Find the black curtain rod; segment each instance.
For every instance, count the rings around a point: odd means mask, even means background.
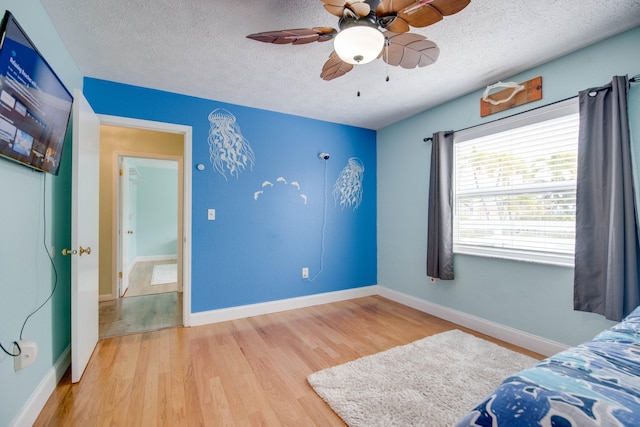
[[[508,116],[499,119],[495,119],[491,121],[482,123],[464,128],[454,131],[445,133],[445,136],[449,136],[454,133],[463,131],[494,122],[501,120],[519,115],[519,114],[528,113],[537,109],[542,108],[572,99],[577,97],[578,95],[570,97],[537,107]],[[636,74],[631,79],[630,77],[629,82],[635,83],[640,82],[640,74]],[[433,141],[433,137],[426,137],[422,140],[425,142]]]
[[[499,121],[505,119],[517,116],[518,115],[531,112],[541,108],[543,108],[572,99],[578,97],[578,94],[570,97],[566,98],[543,105],[527,110],[507,116],[502,118],[496,119],[490,121],[467,127],[450,132],[446,132],[444,136],[449,136],[454,133],[464,131],[470,129]],[[427,137],[423,139],[424,142],[433,141],[433,137]]]

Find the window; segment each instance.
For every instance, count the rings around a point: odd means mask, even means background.
[[[454,136],[454,252],[573,266],[574,254],[578,126],[579,126],[577,98],[555,104],[467,130],[456,132]]]

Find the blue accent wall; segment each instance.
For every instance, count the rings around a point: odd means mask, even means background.
[[[437,131],[466,128],[577,95],[580,90],[607,84],[614,75],[634,75],[640,73],[640,57],[637,53],[640,39],[640,26],[629,31],[530,70],[514,76],[502,76],[500,80],[522,82],[540,75],[543,79],[543,99],[480,119],[479,102],[484,88],[378,131],[378,279],[380,285],[459,311],[568,345],[574,345],[589,339],[613,323],[596,314],[573,311],[573,268],[462,255],[454,255],[455,280],[430,284],[426,275],[427,203],[430,167],[431,144],[422,141]],[[640,84],[633,84],[630,93],[630,119],[634,150],[638,153],[640,142]]]
[[[149,89],[89,78],[84,79],[84,94],[97,113],[186,125],[193,128],[192,164],[184,167],[192,175],[192,313],[354,288],[376,284],[376,135],[374,131]],[[333,188],[341,175],[350,178],[343,181],[352,192],[360,180],[363,192],[359,204],[342,206],[333,198]],[[221,168],[224,174],[214,168],[211,152],[224,165],[226,159],[237,158],[236,169]],[[364,172],[343,173],[351,158],[364,167]],[[216,209],[216,221],[206,220],[209,208]],[[308,267],[311,280],[301,279],[302,267]],[[330,153],[330,159],[326,162],[317,158],[320,152]],[[209,141],[210,131],[218,138],[211,151]],[[238,149],[237,144],[249,147],[253,155]],[[202,172],[195,168],[199,163],[206,167]]]

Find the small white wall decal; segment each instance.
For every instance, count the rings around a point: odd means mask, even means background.
[[[358,208],[362,200],[363,192],[363,177],[365,168],[360,159],[356,157],[352,157],[348,159],[347,164],[340,173],[336,182],[333,188],[333,194],[335,202],[343,208],[347,206],[352,207],[354,211]]]
[[[210,123],[210,127],[208,140],[210,159],[213,167],[227,179],[226,173],[237,178],[248,166],[252,169],[254,164],[255,156],[250,144],[242,134],[239,126],[236,121],[236,117],[225,109],[216,109],[209,114],[208,119]]]
[[[281,189],[277,191],[291,191],[289,186],[285,187],[278,184],[275,188],[273,183],[269,180],[264,180],[261,185],[262,190],[255,191],[253,195],[254,200],[258,200],[270,186],[274,188],[266,193],[279,189]],[[282,175],[275,180],[275,182],[287,185],[287,181]],[[299,182],[294,180],[295,181],[291,181],[290,185],[300,191],[301,189]],[[306,206],[308,198],[306,194],[300,193],[298,194],[303,201]]]

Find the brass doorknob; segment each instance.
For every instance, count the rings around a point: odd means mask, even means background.
[[[61,252],[63,256],[65,256],[77,254],[77,250],[67,249],[65,248],[64,250],[63,248]]]
[[[90,247],[84,248],[83,249],[80,245],[79,251],[79,255],[81,256],[86,253],[88,255],[92,254],[91,253],[91,249]]]

